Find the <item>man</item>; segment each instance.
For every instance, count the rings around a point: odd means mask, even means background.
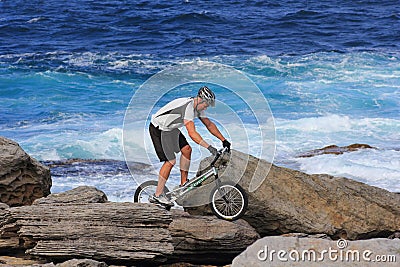
[[[156,203],[168,206],[174,205],[163,193],[166,182],[176,161],[175,153],[181,152],[180,164],[181,180],[181,185],[184,185],[188,180],[188,172],[190,164],[192,149],[188,143],[184,135],[180,132],[179,128],[185,126],[190,137],[194,142],[208,149],[212,155],[216,155],[217,149],[206,142],[196,130],[194,120],[197,116],[205,126],[209,132],[222,141],[223,146],[229,151],[231,145],[221,133],[213,122],[208,119],[205,114],[205,110],[210,106],[215,107],[215,95],[206,85],[200,88],[196,97],[188,98],[179,98],[170,102],[153,115],[151,121],[149,128],[150,135],[157,155],[161,162],[164,162],[159,172],[158,185],[155,194],[149,198],[149,202]]]

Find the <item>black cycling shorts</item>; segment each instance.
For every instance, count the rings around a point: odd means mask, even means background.
[[[179,129],[174,129],[171,131],[163,131],[156,127],[150,122],[149,130],[152,142],[160,162],[169,161],[176,159],[175,153],[179,153],[184,146],[189,145],[184,135],[180,131]]]

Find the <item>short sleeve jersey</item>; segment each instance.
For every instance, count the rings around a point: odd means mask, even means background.
[[[184,120],[193,121],[197,117],[205,117],[204,111],[200,112],[195,111],[193,102],[193,98],[179,98],[170,102],[161,108],[152,116],[151,123],[155,126],[164,131],[170,131],[184,126]]]

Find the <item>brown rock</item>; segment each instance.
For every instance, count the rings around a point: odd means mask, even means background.
[[[173,254],[169,257],[169,261],[186,262],[198,264],[205,263],[218,265],[231,263],[233,259],[243,251],[251,244],[261,237],[245,220],[239,220],[234,222],[230,222],[218,219],[213,216],[192,216],[185,212],[177,210],[172,210],[172,216],[173,220],[169,227],[171,233],[174,250]]]
[[[49,195],[52,183],[49,168],[41,164],[26,153],[22,149],[17,143],[3,137],[0,137],[0,201],[10,206],[30,205],[34,200]]]
[[[92,186],[81,186],[65,192],[55,194],[51,194],[46,197],[35,200],[33,204],[36,205],[44,204],[48,204],[77,203],[103,203],[107,202],[107,197],[105,193]]]
[[[31,266],[35,265],[36,266],[40,266],[46,262],[44,262],[39,260],[25,259],[22,257],[4,256],[0,256],[0,266]]]
[[[109,266],[107,264],[103,262],[99,262],[94,260],[88,259],[74,259],[61,263],[57,264],[56,267],[105,267]]]
[[[298,232],[310,234],[324,233],[332,237],[345,237],[351,239],[361,239],[375,237],[386,237],[400,229],[400,195],[395,193],[346,178],[335,177],[328,175],[310,175],[297,171],[272,165],[270,171],[268,162],[237,151],[232,151],[228,167],[221,166],[222,179],[238,181],[241,186],[249,193],[249,205],[248,210],[244,217],[257,231],[261,236],[282,234],[292,232]],[[208,197],[209,193],[199,189],[196,193],[197,197]],[[197,209],[196,214],[201,214],[207,208],[203,207]],[[253,181],[262,181],[261,185],[255,189]],[[249,190],[252,183],[254,190]]]
[[[29,206],[6,208],[0,214],[0,250],[4,253],[23,253],[28,256],[39,257],[50,261],[59,262],[76,258],[87,258],[109,264],[124,265],[155,266],[164,263],[170,263],[185,262],[197,264],[228,264],[249,245],[257,240],[259,236],[255,230],[245,221],[239,220],[233,223],[212,217],[192,216],[182,211],[174,210],[170,212],[151,204],[129,203],[73,203],[55,202]],[[68,199],[80,190],[70,190]]]
[[[23,251],[28,255],[59,261],[76,258],[88,258],[100,261],[137,263],[148,264],[155,264],[167,261],[167,256],[172,254],[173,250],[170,233],[168,227],[172,219],[168,212],[154,205],[133,203],[109,203],[67,204],[45,204],[10,208],[7,215],[0,217],[0,240],[9,240],[8,249]]]
[[[8,205],[4,203],[0,203],[0,212],[3,210],[5,210],[9,208],[9,206]]]

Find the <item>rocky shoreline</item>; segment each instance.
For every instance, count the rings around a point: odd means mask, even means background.
[[[352,250],[370,248],[375,254],[395,256],[400,262],[400,195],[345,178],[334,177],[327,175],[312,175],[276,166],[238,151],[232,151],[230,158],[220,161],[221,179],[233,179],[246,189],[249,197],[249,209],[243,218],[233,222],[224,221],[210,215],[209,206],[191,207],[190,200],[208,195],[206,186],[202,187],[190,198],[183,201],[185,211],[173,209],[169,212],[151,204],[110,202],[103,192],[93,187],[84,186],[58,194],[50,194],[51,180],[49,169],[28,156],[15,142],[0,137],[0,197],[1,201],[0,208],[0,264],[11,266],[107,266],[111,265],[126,266],[266,266],[263,256],[265,246],[275,251],[289,249],[321,251],[330,247],[338,246],[338,241],[344,240]],[[353,262],[340,262],[340,265],[323,264],[323,266],[371,266],[369,262],[358,265]],[[293,262],[278,261],[269,261],[267,266],[292,266]],[[256,191],[248,190],[253,180],[262,181]],[[296,262],[295,266],[317,266],[318,262]],[[385,262],[391,266],[396,262]],[[207,165],[207,158],[202,165]]]
[[[9,207],[3,204],[0,214],[0,251],[15,255],[25,254],[31,257],[56,263],[75,258],[88,258],[98,261],[103,261],[109,264],[131,266],[152,266],[167,263],[187,262],[194,264],[210,264],[221,265],[231,263],[234,258],[261,236],[245,221],[228,222],[209,216],[199,216],[191,215],[181,210],[171,210],[171,212],[151,204],[127,203],[108,202],[104,193],[93,187],[84,186],[59,194],[52,194],[45,198],[36,199],[31,206]]]

